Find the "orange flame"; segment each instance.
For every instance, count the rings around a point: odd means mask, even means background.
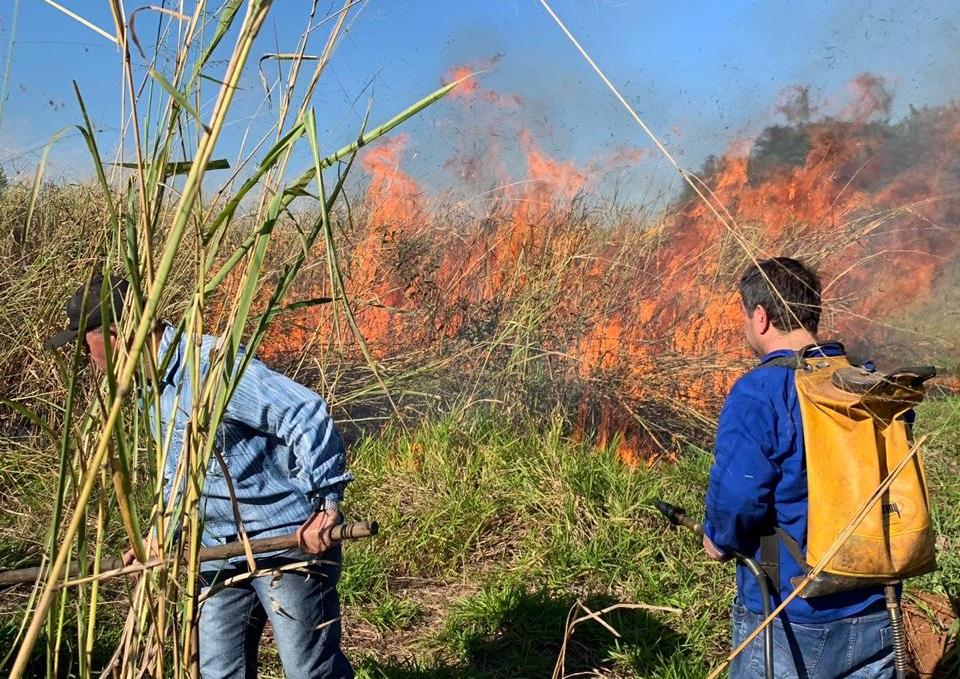
[[[467,105],[475,101],[482,101],[506,109],[515,109],[520,107],[523,102],[520,96],[515,94],[503,95],[495,91],[482,88],[478,79],[481,75],[479,72],[493,67],[497,60],[495,57],[475,66],[460,65],[452,67],[443,78],[443,83],[447,84],[463,80],[450,92],[450,97]]]
[[[580,165],[546,155],[533,131],[523,130],[517,138],[526,163],[525,174],[484,216],[454,225],[428,206],[424,189],[400,168],[410,138],[400,134],[366,151],[361,164],[369,176],[366,219],[349,247],[349,296],[357,303],[362,333],[380,357],[490,339],[510,323],[517,308],[540,308],[536,331],[542,350],[570,358],[565,379],[583,386],[573,433],[578,437],[593,436],[602,447],[618,440],[618,455],[629,464],[672,457],[687,436],[670,413],[682,412],[687,420],[708,422],[746,360],[736,279],[749,258],[699,199],[676,204],[655,223],[594,217],[576,208],[597,168],[636,162],[644,152],[634,148]],[[822,272],[829,309],[822,335],[860,336],[881,331],[866,318],[884,321],[905,305],[928,297],[949,257],[960,249],[960,203],[955,192],[958,173],[952,151],[960,141],[960,106],[918,113],[907,151],[882,127],[866,121],[890,106],[884,80],[863,75],[851,85],[857,91],[843,116],[811,122],[809,101],[794,102],[789,109],[800,121],[749,143],[739,140],[701,176],[753,252],[766,256],[789,254],[806,258]],[[506,103],[511,98],[488,92],[471,78],[454,90],[459,101]],[[329,321],[321,308],[301,314],[300,324],[314,335]],[[267,350],[284,351],[305,336],[288,334],[282,343],[273,335]],[[471,71],[464,65],[448,72],[448,82]]]

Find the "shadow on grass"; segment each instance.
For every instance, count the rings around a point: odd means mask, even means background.
[[[946,679],[960,676],[960,630],[954,629],[946,641],[943,654],[937,663],[932,675],[933,679]],[[960,596],[950,595],[949,599],[955,621],[960,619]]]
[[[74,606],[69,606],[64,617],[64,636],[57,665],[60,671],[47,675],[47,635],[45,630],[37,640],[24,673],[24,677],[40,677],[67,678],[77,676],[76,619]],[[29,593],[29,587],[22,585],[15,588],[0,589],[0,677],[8,676],[16,655],[10,651],[18,648],[21,640],[19,634],[23,613]],[[124,618],[116,615],[117,607],[109,608],[105,603],[99,617],[98,636],[90,659],[94,677],[99,675],[99,669],[105,667],[111,659],[118,644]]]
[[[42,635],[30,656],[28,664],[24,672],[25,677],[50,677],[67,679],[77,676],[77,650],[71,646],[71,642],[65,642],[61,650],[58,665],[59,671],[50,675],[47,674],[46,637]],[[90,664],[94,668],[93,676],[98,676],[101,668],[105,667],[110,662],[119,640],[114,640],[112,636],[110,640],[95,644]],[[0,626],[0,662],[2,662],[17,642],[17,629],[14,624],[4,621]],[[7,676],[13,665],[15,654],[11,654],[6,663],[0,665],[0,676]]]
[[[510,606],[486,608],[489,600],[467,602],[465,608],[452,614],[441,640],[444,650],[439,655],[449,652],[457,659],[426,664],[411,662],[391,664],[368,658],[359,663],[360,675],[376,679],[478,678],[483,677],[506,678],[551,677],[561,649],[568,612],[575,602],[575,597],[556,597],[544,592],[527,593],[514,591],[509,597]],[[689,656],[684,637],[662,621],[672,614],[622,609],[606,614],[603,619],[621,635],[619,639],[598,623],[587,621],[579,624],[568,644],[565,673],[570,674],[603,668],[642,677],[703,677],[709,669]],[[585,604],[594,612],[618,602],[609,597],[593,596],[585,599]]]

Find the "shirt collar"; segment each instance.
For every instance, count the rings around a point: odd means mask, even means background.
[[[803,350],[803,357],[807,358],[840,356],[845,354],[845,350],[843,346],[840,342],[825,342],[807,346]],[[776,358],[796,355],[798,352],[788,349],[780,349],[769,353],[761,357],[760,364],[764,364]]]
[[[172,326],[168,325],[165,327],[158,346],[157,358],[158,360],[158,369],[162,374],[161,381],[166,384],[174,384],[174,378],[181,364],[181,342],[175,342],[178,334],[176,329]],[[166,370],[163,369],[166,362]]]

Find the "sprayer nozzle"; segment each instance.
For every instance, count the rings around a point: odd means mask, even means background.
[[[680,517],[686,514],[686,513],[683,509],[660,500],[655,500],[654,505],[672,525],[676,526],[680,525]]]

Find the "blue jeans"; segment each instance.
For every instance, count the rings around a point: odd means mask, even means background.
[[[779,616],[774,622],[774,674],[777,679],[863,679],[892,678],[894,674],[894,660],[891,629],[888,613],[884,610],[825,623],[784,623]],[[729,674],[730,679],[764,678],[764,657],[763,632],[731,662]],[[764,619],[763,614],[754,614],[736,601],[733,606],[733,648],[737,648]]]
[[[254,679],[257,674],[257,659],[260,639],[267,619],[271,624],[275,641],[287,679],[351,679],[355,676],[352,667],[340,648],[341,635],[340,608],[336,587],[340,573],[340,546],[335,546],[319,558],[336,564],[320,564],[278,575],[250,579],[215,593],[201,604],[199,622],[199,653],[201,676],[205,679]],[[246,572],[245,565],[226,566],[218,571],[205,571],[200,574],[202,593],[215,583]],[[301,554],[287,552],[280,556],[257,560],[258,567],[271,568],[308,558]]]

